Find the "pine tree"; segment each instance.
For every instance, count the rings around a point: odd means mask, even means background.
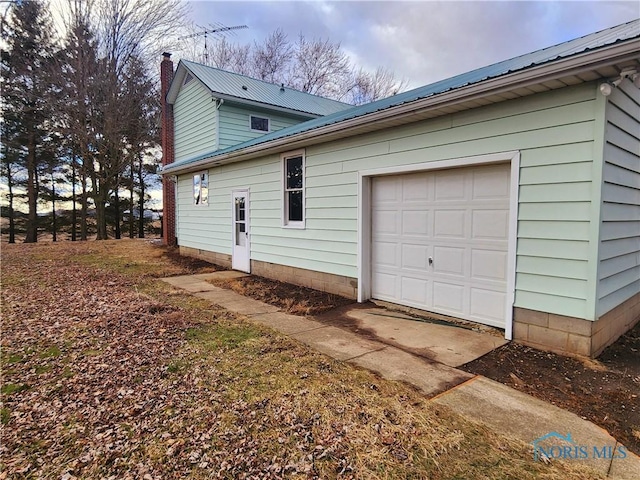
[[[54,51],[51,22],[42,2],[38,0],[24,1],[15,2],[5,34],[8,46],[7,50],[2,52],[2,72],[5,80],[3,86],[4,108],[4,133],[9,134],[2,139],[5,144],[5,159],[11,158],[26,168],[26,186],[28,205],[28,216],[25,243],[37,242],[37,211],[39,184],[38,172],[42,159],[39,153],[39,147],[47,133],[46,121],[52,116],[52,63]]]

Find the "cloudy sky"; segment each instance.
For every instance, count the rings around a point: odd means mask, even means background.
[[[640,17],[640,3],[636,1],[450,1],[443,2],[429,1],[402,2],[398,1],[293,1],[257,2],[204,0],[190,2],[192,18],[196,24],[205,27],[215,23],[230,26],[247,24],[250,28],[227,35],[230,41],[244,43],[262,40],[271,32],[280,27],[292,40],[301,32],[307,37],[323,37],[339,43],[355,64],[371,70],[383,65],[408,80],[410,87],[417,87],[464,72],[626,22]]]

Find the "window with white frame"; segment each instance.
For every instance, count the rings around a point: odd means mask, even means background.
[[[304,165],[304,152],[300,151],[282,155],[284,176],[283,181],[284,190],[283,215],[283,225],[291,227],[304,228],[305,214],[305,208],[304,187],[305,181],[304,174],[305,170]]]
[[[194,174],[193,179],[193,191],[194,205],[208,205],[208,173],[204,172]]]
[[[257,116],[251,115],[250,118],[250,128],[252,131],[269,132],[270,128],[270,122],[268,118],[264,117]]]

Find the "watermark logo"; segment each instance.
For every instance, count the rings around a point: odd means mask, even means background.
[[[627,457],[626,447],[619,445],[591,445],[578,443],[572,436],[570,432],[564,435],[554,431],[546,434],[534,440],[532,443],[534,450],[534,461],[542,460],[548,462],[553,459],[568,459],[575,460],[598,459],[623,459]]]

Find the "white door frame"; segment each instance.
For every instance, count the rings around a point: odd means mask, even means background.
[[[231,194],[231,219],[232,241],[232,269],[250,273],[250,213],[249,188],[234,189]],[[237,247],[237,241],[235,198],[242,195],[245,199],[245,233],[245,247]]]
[[[507,258],[507,277],[505,311],[505,338],[511,341],[513,334],[513,307],[515,296],[515,279],[517,232],[517,214],[518,210],[520,155],[519,150],[499,153],[435,161],[423,163],[389,167],[362,171],[358,172],[358,302],[364,302],[371,299],[371,179],[377,176],[390,175],[471,166],[475,166],[510,162],[510,169],[509,228]]]

